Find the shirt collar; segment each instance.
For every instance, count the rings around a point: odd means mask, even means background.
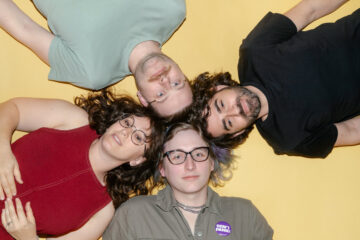
[[[156,199],[156,205],[160,207],[163,211],[169,211],[175,207],[176,207],[176,201],[173,194],[172,188],[168,185],[166,185],[166,187],[158,192]],[[207,207],[211,213],[220,214],[221,214],[221,205],[220,196],[209,187],[207,189],[207,195],[208,193],[207,200],[205,205],[206,209]]]

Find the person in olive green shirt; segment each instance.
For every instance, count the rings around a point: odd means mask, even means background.
[[[188,124],[180,123],[171,126],[166,132],[163,158],[159,165],[158,171],[155,175],[155,180],[159,180],[160,185],[166,183],[166,187],[156,195],[135,197],[127,201],[118,209],[112,221],[103,235],[103,240],[128,239],[179,239],[183,240],[190,239],[200,239],[271,240],[273,236],[273,231],[263,216],[249,200],[233,197],[221,197],[207,186],[209,181],[216,185],[226,178],[223,171],[231,166],[231,155],[226,151],[213,147],[205,140],[198,128]],[[214,148],[217,153],[215,157]]]

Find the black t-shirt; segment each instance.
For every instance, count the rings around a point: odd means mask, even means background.
[[[244,86],[250,85],[258,88],[266,95],[269,106],[268,118],[264,121],[258,120],[256,125],[260,133],[273,148],[276,154],[300,155],[310,157],[326,157],[331,151],[337,138],[337,130],[334,124],[351,118],[360,114],[360,8],[351,15],[343,18],[334,23],[323,24],[312,30],[298,32],[293,22],[285,16],[278,14],[268,13],[251,32],[243,42],[240,48],[240,58],[238,66],[240,83]]]

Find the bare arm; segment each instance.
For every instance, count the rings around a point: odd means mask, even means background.
[[[335,124],[336,127],[338,132],[338,136],[336,141],[335,144],[336,148],[338,146],[355,145],[360,144],[360,116],[358,116],[351,119],[338,123]]]
[[[67,234],[60,237],[54,238],[47,238],[47,240],[71,240],[75,239],[80,240],[95,240],[99,239],[105,230],[107,226],[110,222],[114,214],[114,208],[112,202],[108,204],[102,209],[98,212],[84,225],[79,229],[73,232],[71,232]]]
[[[296,26],[298,31],[302,30],[306,26],[316,20],[324,16],[329,14],[337,9],[346,2],[349,0],[303,0],[300,2],[287,12],[283,14],[293,21]]]
[[[51,42],[54,37],[54,35],[36,23],[17,7],[12,0],[0,0],[0,27],[10,34],[14,38],[29,48],[43,61],[49,65],[48,54]]]
[[[0,104],[0,199],[4,199],[6,193],[6,196],[10,197],[16,194],[16,187],[14,177],[18,183],[22,183],[21,176],[17,162],[11,150],[11,141],[12,135],[15,130],[18,130],[30,132],[42,127],[47,127],[59,129],[69,129],[79,127],[88,123],[87,113],[80,108],[68,102],[62,100],[46,99],[22,98],[16,98]]]

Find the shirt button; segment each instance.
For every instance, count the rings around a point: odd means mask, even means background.
[[[197,236],[200,237],[204,234],[200,231],[198,233],[197,231]]]

